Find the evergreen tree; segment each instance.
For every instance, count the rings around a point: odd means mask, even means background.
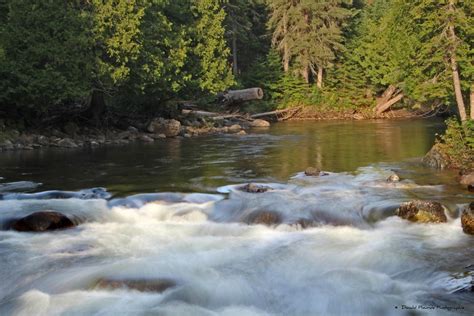
[[[8,107],[15,106],[40,111],[44,111],[49,107],[82,100],[88,94],[92,79],[91,72],[93,61],[91,50],[92,43],[88,29],[89,23],[88,16],[81,6],[79,2],[54,0],[45,1],[11,0],[7,3],[9,10],[3,29],[2,44],[4,52],[4,58],[1,65],[0,98],[1,107]]]
[[[194,50],[194,54],[199,58],[199,70],[196,76],[199,86],[202,90],[214,93],[224,90],[233,84],[233,76],[227,60],[230,53],[225,40],[225,31],[223,24],[225,13],[220,0],[196,0],[192,7],[192,11],[196,19],[194,27],[195,32],[193,38],[196,44]]]

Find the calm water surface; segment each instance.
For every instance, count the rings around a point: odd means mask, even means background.
[[[153,144],[140,144],[84,150],[53,150],[0,153],[0,175],[8,181],[28,180],[43,183],[42,189],[74,190],[89,187],[102,186],[119,195],[143,192],[174,191],[189,192],[210,192],[223,185],[248,181],[273,182],[285,182],[293,175],[310,166],[316,166],[324,170],[336,172],[353,171],[360,167],[379,162],[397,162],[423,156],[434,143],[435,135],[445,129],[441,120],[402,120],[398,121],[326,122],[298,122],[280,123],[267,130],[256,131],[246,136],[227,135],[158,141]]]

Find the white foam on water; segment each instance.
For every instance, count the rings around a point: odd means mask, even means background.
[[[408,198],[407,189],[401,185],[382,184],[385,174],[372,170],[363,170],[358,174],[336,174],[314,179],[295,179],[286,188],[258,194],[252,194],[230,190],[228,200],[210,196],[192,195],[173,203],[147,203],[135,209],[119,206],[108,208],[104,200],[0,201],[0,219],[22,216],[41,209],[52,209],[83,218],[86,222],[72,229],[38,234],[0,231],[0,314],[29,315],[252,315],[401,315],[395,306],[429,304],[439,298],[454,304],[460,304],[453,295],[449,275],[472,259],[472,238],[463,233],[458,218],[443,224],[415,224],[384,214],[375,216],[370,210],[389,208]],[[96,289],[97,280],[104,279],[170,279],[177,285],[161,293],[147,293],[124,289]],[[284,219],[284,224],[276,227],[241,223],[253,211],[263,209],[278,212]],[[298,218],[311,218],[321,224],[305,231],[289,225]],[[433,310],[429,314],[446,315],[446,310]],[[436,194],[438,188],[427,188],[426,194]],[[473,312],[472,306],[465,306],[465,314]],[[372,213],[373,222],[367,222]]]

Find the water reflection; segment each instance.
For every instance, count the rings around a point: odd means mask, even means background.
[[[44,183],[43,189],[56,189],[73,190],[87,187],[104,186],[119,195],[142,192],[169,191],[213,191],[217,186],[251,180],[272,182],[285,181],[294,174],[312,165],[331,171],[354,171],[359,167],[378,162],[394,162],[423,155],[433,145],[435,133],[443,131],[443,122],[436,120],[404,120],[400,121],[377,121],[291,122],[275,124],[271,129],[258,131],[246,136],[228,135],[158,141],[153,144],[136,144],[125,146],[70,151],[57,149],[26,152],[0,153],[0,175],[8,181],[30,180]]]

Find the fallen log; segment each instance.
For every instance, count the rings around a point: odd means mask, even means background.
[[[376,108],[377,108],[386,103],[392,98],[392,96],[396,94],[397,93],[397,89],[396,86],[392,85],[390,85],[383,93],[381,97],[377,98],[377,103]]]
[[[187,115],[193,115],[201,117],[205,117],[214,120],[219,120],[233,118],[237,118],[246,119],[244,115],[240,114],[228,114],[212,112],[197,110],[182,110],[182,114]]]
[[[400,93],[388,101],[382,104],[377,105],[375,109],[376,114],[379,115],[381,114],[390,108],[390,107],[398,102],[403,99],[404,95],[403,93]]]
[[[283,120],[291,118],[294,115],[300,110],[301,110],[302,107],[298,107],[296,108],[291,108],[280,110],[278,110],[267,112],[255,114],[250,116],[250,118],[255,119],[263,117],[272,116],[277,116],[284,114],[291,114],[284,117]]]
[[[249,88],[251,89],[237,90],[230,90],[220,94],[219,97],[222,103],[229,104],[237,103],[254,100],[260,100],[263,98],[264,94],[262,89],[260,88]]]

